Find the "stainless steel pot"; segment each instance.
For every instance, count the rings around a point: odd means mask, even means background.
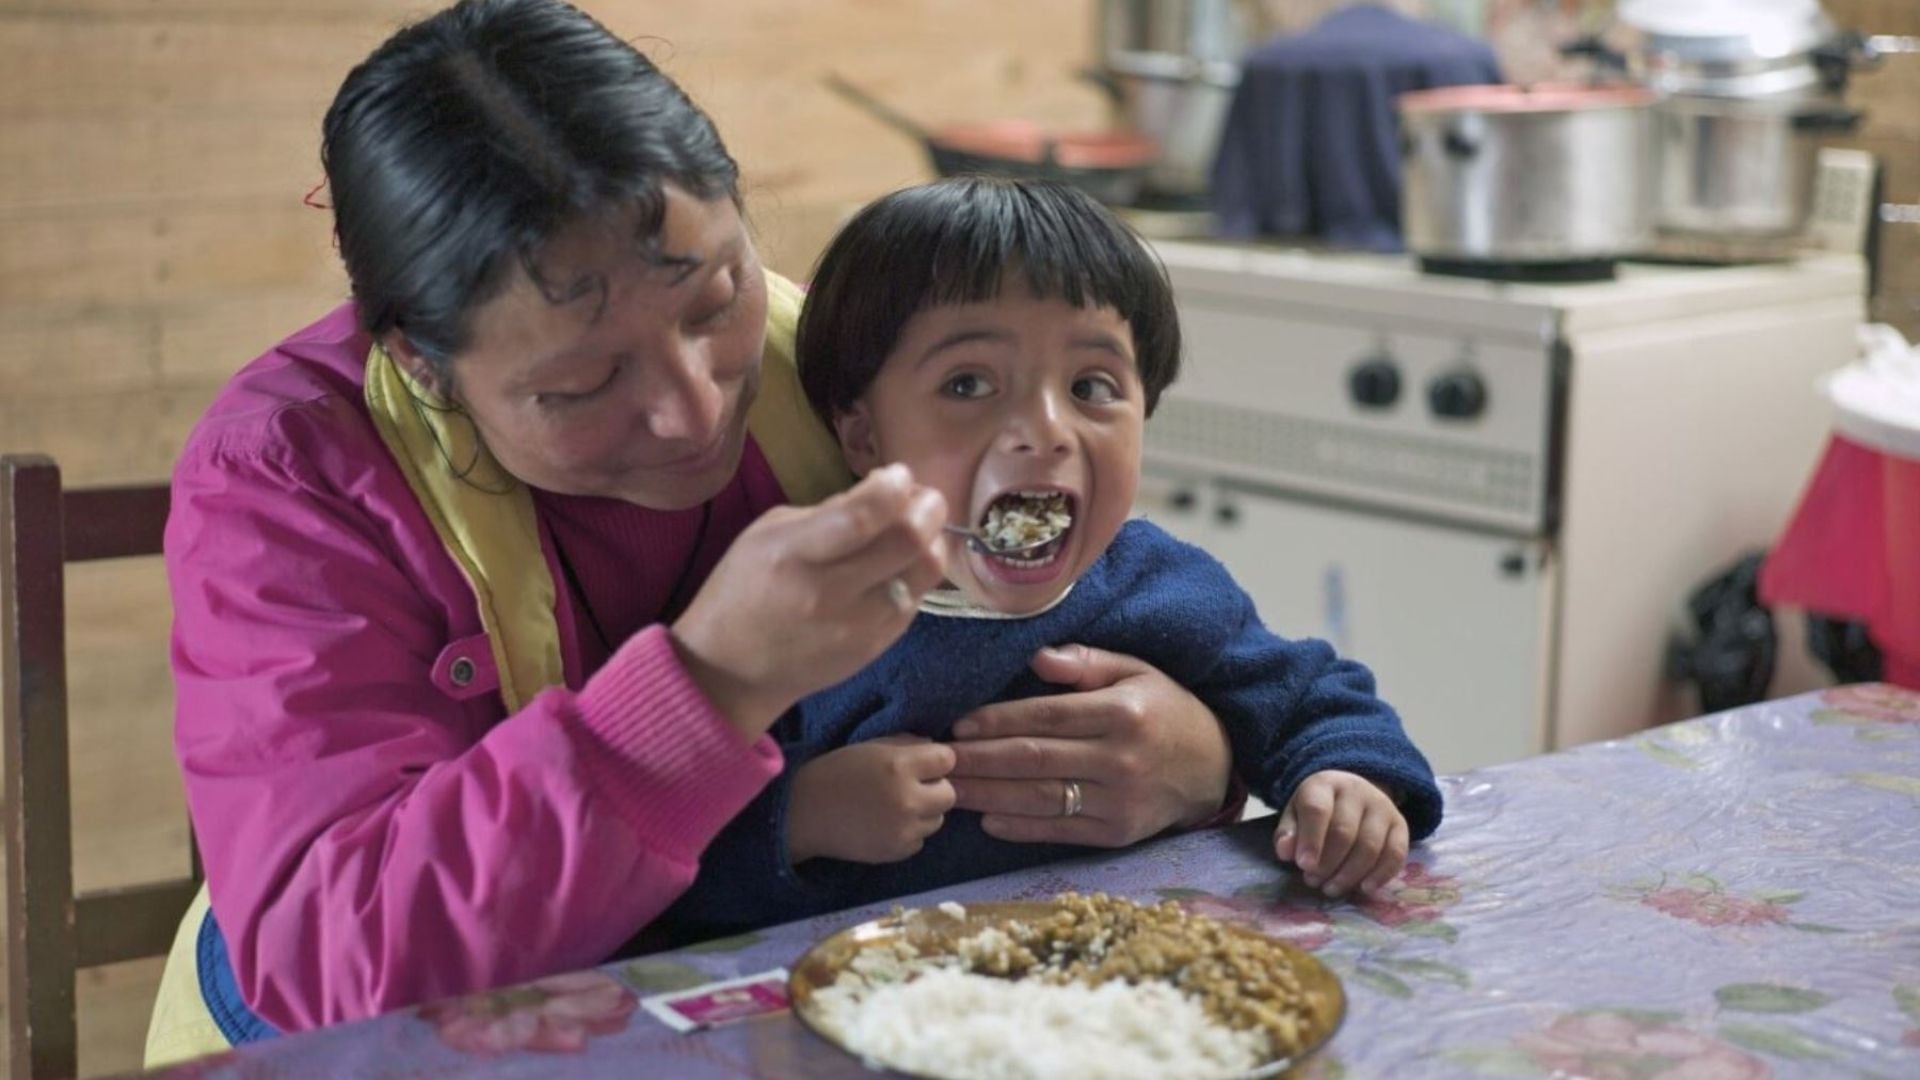
[[[1533,264],[1607,261],[1645,250],[1652,240],[1654,167],[1653,94],[1638,87],[1472,86],[1415,92],[1399,100],[1403,143],[1403,229],[1409,250],[1428,260]]]
[[[1659,104],[1657,225],[1666,232],[1717,238],[1768,239],[1790,237],[1804,230],[1811,216],[1819,150],[1823,137],[1853,129],[1861,114],[1836,103],[1816,99],[1809,101],[1746,100],[1695,95],[1672,95]]]
[[[1147,171],[1146,187],[1157,195],[1175,197],[1204,195],[1209,190],[1211,170],[1239,76],[1238,64],[1199,64],[1174,55],[1133,54],[1111,57],[1099,81],[1111,91],[1123,124],[1152,138],[1161,146],[1161,158]]]
[[[1700,239],[1716,243],[1786,239],[1802,231],[1810,219],[1819,148],[1824,137],[1853,130],[1862,115],[1843,104],[1850,71],[1874,59],[1864,38],[1839,33],[1815,0],[1784,0],[1761,6],[1742,0],[1704,0],[1688,5],[1652,0],[1630,0],[1620,6],[1620,19],[1642,32],[1637,58],[1619,63],[1660,95],[1658,130],[1659,177],[1656,218],[1660,230],[1679,240]]]
[[[1142,132],[1161,145],[1161,157],[1144,178],[1149,193],[1166,198],[1198,198],[1208,190],[1212,165],[1240,72],[1240,60],[1249,47],[1264,37],[1268,27],[1262,7],[1251,0],[1102,0],[1099,25],[1100,68],[1086,74],[1110,92],[1121,126]]]

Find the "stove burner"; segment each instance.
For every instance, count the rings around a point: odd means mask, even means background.
[[[1609,258],[1543,262],[1519,262],[1431,257],[1420,258],[1421,271],[1431,274],[1464,277],[1494,281],[1534,283],[1571,283],[1609,281],[1616,278],[1617,260]]]

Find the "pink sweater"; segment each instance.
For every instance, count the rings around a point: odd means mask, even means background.
[[[508,717],[474,600],[366,415],[361,375],[370,345],[345,305],[248,365],[225,388],[188,439],[175,473],[165,552],[175,611],[176,744],[215,911],[248,1005],[283,1030],[364,1017],[412,1003],[601,962],[688,886],[704,846],[781,768],[771,739],[744,744],[687,676],[658,620],[677,582],[688,596],[739,532],[783,494],[753,445],[699,538],[701,511],[659,513],[602,500],[537,495],[536,505],[559,598],[567,687],[545,691]],[[555,553],[556,537],[592,605],[591,617],[577,605]],[[615,647],[610,658],[597,639],[596,621]]]

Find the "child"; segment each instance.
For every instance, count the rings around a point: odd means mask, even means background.
[[[1103,206],[1063,185],[963,177],[897,192],[867,207],[844,228],[824,255],[800,321],[796,360],[811,403],[832,426],[857,474],[897,461],[945,495],[953,523],[992,535],[1063,532],[1044,547],[1013,558],[955,539],[946,587],[929,594],[908,633],[863,673],[803,701],[774,727],[788,770],[709,847],[695,884],[667,915],[668,933],[682,939],[778,922],[1084,853],[1086,848],[996,841],[973,813],[952,812],[951,753],[937,743],[963,715],[984,704],[1048,692],[1027,666],[1036,649],[1073,642],[1137,656],[1186,686],[1221,719],[1248,790],[1284,810],[1274,847],[1316,887],[1379,889],[1401,868],[1407,846],[1438,826],[1442,801],[1431,772],[1364,669],[1317,641],[1288,642],[1263,629],[1250,600],[1212,557],[1129,515],[1139,478],[1143,422],[1179,367],[1179,327],[1169,281],[1146,247]],[[1062,780],[1062,813],[1075,814],[1088,793]]]

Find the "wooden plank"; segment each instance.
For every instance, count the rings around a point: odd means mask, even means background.
[[[819,18],[795,18],[786,6],[761,0],[748,5],[744,25],[780,25],[782,34],[753,32],[741,23],[722,25],[711,4],[665,24],[648,24],[618,5],[607,5],[607,23],[620,32],[663,34],[669,40],[639,42],[710,113],[742,168],[749,192],[769,188],[798,203],[819,205],[864,199],[931,175],[921,146],[825,90],[820,77],[833,70],[928,126],[1017,115],[1065,127],[1101,127],[1108,121],[1104,97],[1074,74],[1090,57],[1092,19],[1090,3],[1018,5],[997,1],[974,4],[894,4],[825,11]]]
[[[180,776],[172,742],[173,690],[168,654],[171,608],[162,560],[151,558],[70,566],[68,657],[76,889],[91,891],[177,877],[188,869],[187,828]]]
[[[65,558],[71,563],[154,555],[159,552],[171,502],[167,486],[152,484],[69,489],[64,496]]]
[[[163,385],[218,384],[288,335],[318,320],[345,299],[344,282],[340,287],[259,291],[170,308],[161,330],[158,358],[159,377]]]
[[[156,958],[82,971],[77,982],[80,1044],[79,1064],[81,1077],[113,1076],[138,1071],[142,1065],[146,1031],[165,961]]]
[[[9,464],[0,477],[0,562],[7,567],[5,606],[0,612],[0,677],[9,691],[0,706],[8,766],[4,783],[8,976],[14,1029],[8,1053],[13,1075],[69,1075],[75,1068],[71,811],[66,774],[68,755],[64,592],[61,582],[60,474],[51,461],[31,460]],[[32,1045],[19,1036],[32,1031]]]
[[[797,19],[786,4],[757,1],[722,5],[604,4],[600,10],[613,30],[640,39],[714,116],[753,184],[777,186],[812,204],[866,196],[925,173],[918,146],[826,94],[817,81],[830,68],[870,87],[929,124],[1016,114],[1070,126],[1099,126],[1107,118],[1102,96],[1073,76],[1091,49],[1089,4],[1022,5],[1003,0],[973,4],[834,5]],[[173,89],[184,107],[162,109],[137,126],[108,107],[120,91],[74,89],[95,84],[49,60],[40,83],[75,103],[55,118],[28,111],[0,130],[0,212],[13,208],[53,209],[188,198],[296,197],[318,180],[318,125],[334,85],[360,51],[346,46],[352,36],[327,33],[324,60],[298,64],[291,89],[245,98],[250,63],[235,76],[205,77],[194,87]],[[140,32],[94,29],[65,36],[76,47],[98,35],[117,44],[80,68],[134,67],[129,83],[150,85],[170,71],[219,69],[235,62],[216,48],[221,34],[173,32],[192,49],[168,46],[163,60],[144,55]],[[197,93],[212,101],[243,100],[215,116],[191,107]]]
[[[29,409],[49,401],[70,400],[78,396],[147,390],[158,384],[160,317],[149,310],[90,317],[80,312],[61,318],[39,318],[19,314],[0,320],[0,417],[11,405]],[[18,439],[21,430],[0,422],[0,451],[33,449]]]
[[[344,273],[332,243],[332,214],[303,205],[296,196],[285,195],[264,202],[202,202],[177,209],[98,208],[82,213],[23,213],[0,221],[7,242],[0,245],[0,322],[15,322],[22,309],[37,313],[51,309],[166,304],[245,290],[297,288],[344,294]]]
[[[1865,110],[1867,115],[1862,131],[1863,135],[1913,140],[1920,139],[1920,54],[1888,56],[1874,69],[1857,74],[1849,88],[1848,102]]]
[[[198,882],[183,877],[178,880],[104,890],[76,899],[75,940],[79,966],[88,967],[167,954],[181,919],[199,888]]]
[[[815,263],[831,238],[860,205],[857,201],[820,204],[803,204],[766,190],[749,191],[747,209],[749,226],[765,265],[793,280],[804,281],[810,277]]]
[[[168,477],[184,435],[217,391],[218,383],[202,383],[38,401],[0,397],[0,449],[44,451],[58,460],[69,483],[138,483]]]
[[[122,19],[148,19],[158,17],[183,21],[262,21],[312,23],[394,21],[430,13],[447,4],[424,0],[397,2],[393,0],[0,0],[0,19],[45,21],[60,20],[93,23]]]
[[[159,203],[281,200],[296,201],[322,178],[318,152],[321,106],[300,112],[174,115],[163,124],[132,123],[107,115],[11,120],[0,126],[0,212],[13,219],[30,210],[43,213],[102,206],[149,206]]]
[[[1920,341],[1920,223],[1884,224],[1878,265],[1880,275],[1871,313],[1873,318],[1895,324],[1911,340]]]
[[[35,319],[18,311],[0,321],[0,450],[46,452],[62,463],[72,484],[142,481],[166,476],[180,443],[218,387],[239,368],[287,335],[321,317],[343,298],[337,289],[317,288],[240,293],[175,305],[71,311],[58,318]]]
[[[48,19],[0,20],[0,70],[7,71],[6,93],[0,96],[0,120],[109,114],[140,120],[205,110],[256,112],[306,111],[331,99],[344,75],[383,39],[391,28],[378,20],[357,20],[312,26],[289,25],[287,21],[195,22],[161,16],[115,21]]]

